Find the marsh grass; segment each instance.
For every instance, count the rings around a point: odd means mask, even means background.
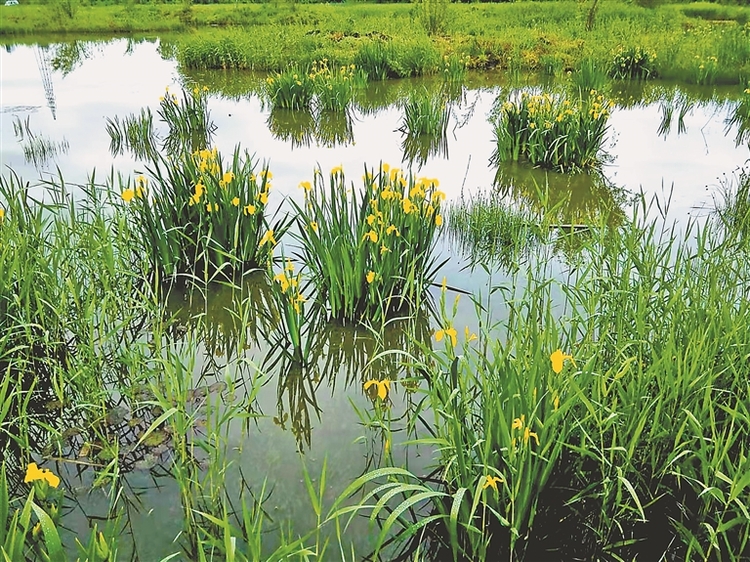
[[[385,42],[376,40],[362,43],[354,58],[354,64],[366,74],[368,80],[373,81],[383,80],[395,77],[398,75],[391,63],[393,56],[393,49]]]
[[[495,127],[496,149],[492,157],[493,163],[526,161],[532,165],[563,172],[594,170],[600,167],[604,157],[602,147],[604,142],[611,103],[593,89],[584,96],[572,101],[565,96],[556,94],[532,95],[523,91],[518,100],[505,101],[499,109]]]
[[[750,337],[745,327],[750,306],[743,287],[750,270],[736,261],[737,241],[712,222],[679,229],[645,221],[649,206],[641,199],[631,221],[618,230],[596,229],[564,284],[553,280],[545,256],[516,274],[507,285],[495,287],[507,312],[495,319],[490,297],[474,299],[481,328],[477,333],[455,323],[444,287],[434,347],[424,350],[430,359],[416,363],[427,385],[423,390],[436,417],[427,434],[416,442],[437,446],[434,478],[402,475],[389,486],[398,499],[391,512],[404,514],[421,500],[434,506],[416,518],[383,518],[382,529],[399,525],[398,541],[419,534],[447,556],[462,560],[509,559],[570,559],[584,553],[628,559],[644,556],[742,559],[750,543],[750,528],[744,492],[750,484],[746,455],[748,414],[743,363]],[[383,506],[362,501],[359,509],[374,514]]]
[[[119,192],[119,200],[134,232],[138,232],[138,248],[148,258],[152,275],[159,279],[170,279],[185,274],[208,280],[216,275],[228,279],[251,269],[265,268],[275,246],[274,229],[279,237],[285,228],[283,219],[269,224],[266,212],[272,175],[267,166],[256,172],[259,164],[237,146],[229,162],[209,146],[216,127],[211,120],[207,106],[207,88],[196,87],[191,91],[183,91],[180,98],[168,91],[160,98],[158,114],[168,128],[158,152],[153,145],[157,136],[151,127],[150,112],[142,110],[140,119],[132,115],[121,122],[108,120],[108,128],[112,147],[119,149],[125,146],[146,158],[146,175],[140,174],[135,179],[119,177],[110,181],[110,189]]]
[[[582,59],[576,71],[571,74],[571,82],[576,93],[580,98],[592,90],[602,91],[606,85],[608,78],[606,72],[592,58]]]
[[[315,90],[315,83],[311,75],[303,68],[293,67],[281,72],[273,74],[266,79],[266,95],[273,108],[299,110],[310,110]]]
[[[437,180],[407,176],[385,164],[377,170],[365,170],[362,189],[347,186],[341,167],[331,170],[327,186],[322,172],[316,171],[312,182],[304,182],[299,186],[306,192],[303,206],[295,205],[302,258],[307,266],[317,299],[325,306],[331,318],[346,322],[378,321],[399,310],[418,310],[427,299],[427,290],[439,265],[433,253],[436,233],[443,220],[439,210],[443,194],[437,190]]]
[[[450,55],[447,54],[443,56],[443,60],[442,79],[449,84],[463,84],[466,78],[467,72],[467,67],[470,63],[470,59],[468,56],[460,55],[454,53]]]
[[[339,64],[361,64],[356,58],[361,47],[376,40],[388,46],[389,54],[381,73],[371,73],[369,78],[376,81],[376,74],[398,76],[441,72],[443,55],[455,53],[469,56],[471,69],[495,68],[535,71],[544,68],[555,72],[575,69],[579,60],[592,57],[601,68],[610,69],[615,51],[637,38],[637,45],[649,52],[657,52],[659,76],[687,82],[694,79],[695,55],[718,57],[717,83],[745,83],[749,75],[750,43],[747,39],[747,7],[700,3],[659,5],[651,9],[621,2],[598,3],[594,28],[585,32],[586,16],[579,2],[559,1],[553,4],[451,5],[446,29],[433,37],[419,24],[419,5],[399,4],[308,5],[263,3],[235,6],[227,3],[191,6],[191,21],[183,21],[181,4],[146,4],[80,7],[73,20],[56,21],[36,5],[22,5],[7,11],[0,24],[0,33],[10,36],[61,31],[72,33],[127,33],[170,30],[181,32],[175,50],[180,64],[187,68],[246,69],[281,71],[291,63],[306,64],[326,58]],[[402,24],[413,19],[418,25]]]
[[[347,530],[352,517],[366,513],[379,528],[373,533],[374,549],[385,557],[402,544],[408,558],[475,560],[669,557],[741,561],[750,543],[747,499],[750,416],[746,399],[750,268],[737,254],[746,250],[744,234],[729,221],[669,225],[645,219],[655,210],[641,197],[630,220],[618,227],[593,225],[570,266],[554,261],[546,244],[506,281],[473,298],[476,318],[458,321],[458,299],[441,289],[432,339],[425,339],[422,309],[409,308],[410,332],[387,344],[386,336],[346,368],[360,384],[376,380],[371,411],[360,411],[363,422],[391,451],[401,422],[408,426],[408,442],[435,452],[435,470],[423,478],[395,465],[372,468],[331,497],[326,471],[301,476],[315,522],[300,531],[268,517],[266,487],[241,478],[239,487],[230,483],[233,424],[245,425],[261,414],[253,407],[259,390],[273,378],[240,353],[199,369],[202,314],[185,330],[171,330],[147,281],[149,258],[134,244],[142,234],[104,204],[120,195],[103,196],[97,183],[84,186],[82,199],[71,199],[59,181],[46,204],[31,198],[23,181],[10,174],[0,182],[0,256],[4,274],[0,279],[0,362],[7,360],[0,383],[0,429],[17,447],[4,444],[0,487],[0,547],[20,560],[54,559],[67,511],[48,509],[53,499],[20,482],[24,463],[52,456],[89,464],[96,484],[108,488],[108,525],[80,538],[79,556],[102,560],[121,551],[122,529],[117,522],[126,492],[125,477],[142,451],[166,445],[169,468],[179,491],[183,528],[174,550],[193,560],[279,560],[329,556],[337,546],[350,559]],[[375,287],[379,274],[400,284],[419,266],[430,272],[435,261],[430,254],[441,198],[433,180],[418,180],[384,166],[366,173],[362,190],[349,193],[342,170],[333,170],[327,186],[318,171],[300,210],[300,256],[329,316],[335,319],[333,288],[375,291],[376,314],[384,309],[387,286]],[[13,337],[34,335],[38,325],[44,342],[65,343],[70,351],[63,363],[51,356],[49,391],[39,397],[48,415],[33,410],[34,391],[12,372],[32,365],[18,361],[33,345]],[[314,380],[294,370],[284,371],[276,387],[296,413],[288,418],[302,443],[316,410]],[[378,385],[387,379],[413,394],[408,420],[400,420]],[[236,320],[244,326],[255,311],[255,301],[241,299]],[[350,273],[356,283],[322,283],[329,271]],[[313,355],[342,337],[334,331],[310,348]],[[290,284],[296,274],[285,262],[272,270]],[[747,193],[742,192],[732,211],[744,223]],[[70,419],[82,433],[58,441]],[[488,214],[497,212],[493,200],[472,204]],[[122,392],[123,408],[113,409],[112,388]],[[236,349],[243,349],[251,335],[240,329]],[[221,165],[199,154],[194,165]],[[381,350],[381,372],[375,370],[374,350]],[[406,245],[417,230],[423,242]],[[34,366],[37,387],[46,384]],[[406,289],[392,291],[397,304]],[[434,273],[419,277],[428,285]],[[428,300],[414,295],[408,303]]]
[[[435,137],[445,137],[447,131],[450,114],[450,109],[444,98],[439,94],[431,94],[425,90],[413,92],[404,102],[403,107],[404,113],[399,130],[404,134],[416,137],[426,136]]]

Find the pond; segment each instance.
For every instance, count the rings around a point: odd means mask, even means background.
[[[166,90],[207,86],[210,115],[217,128],[214,140],[220,151],[229,155],[237,143],[270,166],[274,176],[274,205],[285,209],[284,196],[301,201],[300,182],[311,180],[315,166],[327,171],[339,165],[357,183],[365,168],[383,162],[406,169],[408,153],[420,175],[438,179],[449,203],[495,188],[509,205],[536,213],[558,205],[560,224],[580,226],[605,213],[614,221],[630,215],[635,194],[669,200],[669,220],[707,216],[749,156],[747,144],[735,144],[735,132],[725,124],[741,93],[735,88],[684,87],[656,82],[611,87],[614,105],[606,138],[607,161],[600,176],[554,174],[518,165],[491,166],[495,133],[490,119],[497,102],[521,91],[548,92],[564,87],[564,82],[532,76],[470,73],[451,105],[447,136],[437,145],[410,147],[402,131],[403,99],[410,91],[439,88],[439,80],[426,78],[370,84],[349,113],[335,116],[272,110],[259,94],[264,76],[237,72],[187,72],[171,57],[168,41],[115,39],[109,41],[43,45],[8,45],[0,54],[2,97],[0,143],[1,163],[28,181],[56,178],[59,171],[69,185],[84,183],[93,172],[101,182],[114,170],[131,177],[144,171],[143,164],[126,154],[112,156],[106,120],[156,106]],[[381,343],[368,331],[330,328],[316,337],[318,377],[301,377],[287,366],[270,363],[268,382],[259,387],[253,420],[233,423],[227,434],[234,479],[239,469],[248,486],[257,491],[265,484],[270,496],[266,506],[279,521],[292,520],[295,530],[315,525],[304,482],[303,465],[315,479],[327,461],[326,501],[336,497],[347,484],[382,462],[383,448],[393,446],[379,432],[363,428],[363,415],[374,403],[361,388],[361,372],[404,374],[398,359],[386,356],[367,366],[378,350],[410,348],[399,324],[388,328]],[[236,319],[226,308],[234,306],[232,292],[216,286],[206,300],[175,290],[169,305],[184,333],[174,349],[205,395],[222,396],[226,364],[241,355],[249,358],[243,375],[250,379],[272,350],[266,343],[239,350]],[[168,473],[168,453],[161,452],[146,459],[126,476],[132,506],[127,515],[134,544],[121,544],[123,554],[154,561],[178,551],[183,515],[178,487]],[[511,279],[500,264],[489,262],[486,269],[466,267],[472,262],[466,246],[446,235],[437,244],[442,256],[449,259],[437,278],[445,277],[448,286],[475,295]],[[87,528],[91,519],[106,516],[110,501],[104,493],[90,492],[96,475],[75,463],[57,465],[77,505],[64,519],[74,535]],[[392,447],[394,466],[407,465],[414,474],[426,475],[433,465],[433,449],[421,446]],[[417,406],[409,392],[393,393],[392,418],[399,419]],[[458,308],[455,325],[477,330],[473,304],[465,297]],[[365,555],[372,547],[365,521],[355,521],[356,553]],[[547,250],[530,261],[549,259],[552,271],[564,270],[564,263]],[[665,123],[665,115],[679,103],[688,104],[679,122]],[[33,136],[47,138],[47,151],[24,151]],[[125,433],[141,422],[132,411],[117,423]],[[436,324],[425,317],[418,329],[428,340]],[[206,334],[195,330],[191,317],[204,315]],[[69,450],[82,459],[79,442]],[[403,426],[399,442],[411,437]],[[440,288],[431,291],[439,301]]]

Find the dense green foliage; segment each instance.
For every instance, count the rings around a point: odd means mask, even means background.
[[[469,57],[470,67],[522,69],[557,73],[575,69],[581,59],[592,59],[600,68],[615,69],[619,51],[656,54],[649,73],[690,82],[719,83],[742,83],[750,77],[749,7],[708,4],[669,4],[648,8],[613,0],[599,3],[590,31],[587,27],[590,6],[571,1],[494,4],[449,5],[441,33],[431,35],[420,22],[426,9],[442,4],[433,0],[416,5],[402,4],[381,5],[363,4],[327,5],[267,4],[219,4],[215,5],[149,4],[79,7],[73,17],[51,17],[47,6],[27,5],[4,9],[0,27],[0,36],[53,32],[108,33],[161,32],[195,30],[176,39],[178,58],[188,68],[249,68],[280,71],[293,62],[304,66],[326,58],[332,66],[355,64],[366,71],[371,80],[386,77],[423,75],[441,72],[443,55],[456,53]]]

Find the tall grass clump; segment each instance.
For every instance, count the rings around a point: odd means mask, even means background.
[[[273,108],[300,110],[305,109],[310,109],[315,91],[315,84],[313,76],[303,69],[293,67],[280,72],[275,73],[267,78],[265,82],[265,92]]]
[[[450,113],[450,110],[444,98],[438,93],[430,94],[424,88],[422,91],[412,92],[403,105],[404,113],[401,124],[399,129],[402,133],[417,137],[423,136],[442,137],[446,135]]]
[[[505,101],[501,107],[495,126],[496,149],[493,155],[493,162],[516,162],[524,160],[533,165],[557,171],[566,172],[596,169],[600,167],[604,156],[602,147],[604,142],[611,103],[593,89],[588,95],[572,102],[564,96],[551,94],[531,95],[524,91],[516,101]]]
[[[283,220],[270,226],[266,212],[272,176],[267,166],[259,170],[251,155],[237,148],[227,162],[216,149],[204,149],[172,159],[156,159],[147,167],[148,175],[120,181],[120,196],[133,230],[139,233],[143,251],[147,255],[154,273],[165,279],[180,274],[190,274],[209,279],[218,273],[226,277],[255,268],[265,268],[270,260],[277,238],[284,231]]]
[[[357,74],[355,65],[342,66],[337,69],[328,67],[328,60],[314,61],[309,76],[313,80],[318,109],[322,111],[343,111],[347,109],[354,95],[355,85],[362,85],[362,77]]]
[[[582,60],[575,71],[571,74],[571,82],[578,95],[582,96],[593,90],[601,91],[607,83],[607,74],[597,63],[594,59],[587,58]]]
[[[431,35],[437,34],[445,30],[448,12],[449,0],[415,0],[418,12],[419,18],[425,30]]]
[[[655,64],[656,54],[654,51],[648,51],[638,46],[622,47],[621,45],[614,54],[609,73],[612,78],[625,80],[654,78],[658,75]]]
[[[439,266],[434,251],[436,231],[442,225],[441,204],[444,194],[437,189],[437,180],[404,176],[399,170],[384,164],[376,171],[365,171],[362,189],[347,186],[343,170],[339,167],[332,169],[327,183],[321,171],[316,171],[312,182],[301,182],[305,193],[305,205],[296,208],[302,254],[318,299],[326,308],[331,318],[345,322],[376,321],[402,309],[416,310],[425,302],[427,290]]]
[[[450,108],[442,92],[429,93],[425,89],[421,91],[411,92],[402,104],[404,112],[399,130],[403,136],[401,148],[406,162],[415,163],[419,166],[424,165],[429,157],[435,155],[448,157],[447,129],[450,116]]]
[[[389,78],[396,78],[398,75],[391,62],[394,56],[393,49],[390,44],[380,40],[362,42],[354,57],[354,64],[366,74],[368,80],[373,81],[385,80]]]
[[[539,217],[527,211],[513,209],[498,190],[487,191],[481,190],[468,196],[462,195],[458,201],[451,202],[445,212],[447,234],[473,265],[496,263],[507,268],[517,267],[522,261],[530,256],[531,250],[538,247],[546,238]]]

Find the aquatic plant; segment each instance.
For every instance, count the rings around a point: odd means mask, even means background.
[[[312,77],[306,70],[296,67],[291,67],[281,72],[277,72],[266,78],[265,85],[265,92],[273,108],[300,110],[310,109],[315,89],[315,83]]]
[[[750,314],[750,303],[738,278],[750,275],[747,267],[736,268],[737,247],[714,222],[700,229],[692,222],[684,232],[645,221],[648,206],[642,199],[629,223],[615,232],[602,224],[584,247],[585,258],[568,271],[567,283],[560,287],[551,278],[546,257],[516,273],[507,285],[491,288],[503,295],[499,318],[490,298],[476,300],[480,331],[456,325],[456,306],[449,312],[444,287],[434,347],[425,350],[429,359],[415,362],[423,376],[435,421],[419,444],[438,443],[435,471],[428,479],[402,474],[391,486],[397,501],[388,513],[404,513],[417,502],[427,501],[432,505],[405,518],[381,517],[383,524],[404,547],[399,554],[408,557],[420,543],[433,545],[430,554],[470,560],[574,558],[585,552],[606,552],[625,560],[647,555],[709,558],[711,553],[733,561],[742,560],[750,542],[746,499],[748,459],[737,453],[747,446],[748,407],[743,400],[746,384],[744,372],[735,368],[750,337],[744,326]],[[358,510],[377,515],[379,508],[365,498]],[[385,545],[382,533],[375,548]]]
[[[285,220],[269,223],[266,211],[272,176],[267,166],[259,170],[251,155],[237,147],[227,163],[217,149],[203,149],[176,159],[157,158],[147,167],[148,175],[119,181],[120,207],[129,219],[133,230],[139,234],[140,250],[147,256],[153,272],[163,279],[187,273],[206,280],[217,274],[226,277],[255,268],[266,268],[277,240],[285,230]]]
[[[528,161],[533,166],[538,166],[564,172],[598,169],[604,156],[602,150],[611,103],[593,89],[588,95],[573,101],[562,95],[551,94],[535,95],[523,92],[518,100],[502,102],[495,125],[496,149],[492,157],[493,162],[516,162],[522,160]]]
[[[450,116],[450,107],[442,92],[430,93],[424,89],[410,93],[403,103],[403,115],[399,131],[403,134],[402,147],[405,162],[414,163],[421,167],[430,156],[436,155],[448,158],[447,128]]]
[[[750,87],[744,89],[741,97],[727,118],[725,122],[726,127],[724,132],[729,133],[732,128],[736,128],[735,141],[736,147],[746,142],[750,145]]]
[[[655,78],[657,75],[655,63],[656,55],[655,51],[649,51],[638,46],[621,47],[614,53],[609,73],[612,78],[619,79],[642,79]]]
[[[390,61],[393,56],[393,50],[391,46],[379,40],[363,42],[360,46],[354,57],[354,64],[365,73],[369,81],[383,80],[398,76]]]
[[[481,190],[467,196],[462,194],[460,199],[450,202],[445,212],[446,220],[446,233],[472,265],[496,263],[510,269],[517,266],[531,256],[531,252],[547,238],[539,217],[529,212],[513,208],[498,190],[489,191]]]
[[[571,83],[575,89],[575,93],[579,96],[583,96],[592,90],[601,91],[607,82],[607,74],[592,58],[582,59],[577,69],[571,75]]]
[[[470,61],[469,55],[458,55],[456,52],[449,55],[447,54],[443,56],[443,62],[442,77],[444,81],[450,84],[463,84],[467,73],[467,67]]]
[[[441,202],[445,195],[437,189],[437,180],[403,175],[399,170],[384,164],[377,170],[365,170],[362,189],[348,188],[342,168],[334,168],[329,175],[327,187],[323,173],[317,169],[312,182],[302,182],[305,198],[303,206],[295,206],[302,253],[317,300],[325,306],[331,318],[348,322],[377,321],[400,309],[416,310],[425,302],[427,289],[439,265],[433,253],[437,229],[442,225]]]
[[[310,77],[313,81],[316,98],[317,109],[324,111],[346,111],[353,97],[355,85],[362,86],[367,79],[357,73],[355,65],[342,66],[337,69],[329,68],[327,60],[314,62],[310,71]]]
[[[403,117],[399,129],[402,133],[415,137],[427,136],[434,137],[445,137],[447,130],[450,113],[450,109],[444,98],[439,94],[429,94],[425,88],[411,93],[403,104]]]

